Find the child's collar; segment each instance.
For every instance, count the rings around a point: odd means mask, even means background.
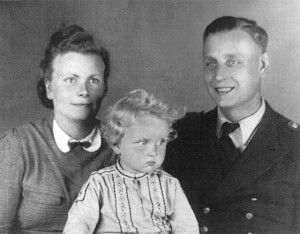
[[[116,169],[123,175],[130,178],[136,178],[138,179],[143,177],[148,174],[150,173],[132,173],[125,170],[124,170],[120,164],[120,160],[118,160],[116,164]]]

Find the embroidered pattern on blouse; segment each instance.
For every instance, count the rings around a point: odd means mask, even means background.
[[[130,206],[127,195],[127,189],[125,183],[124,183],[122,178],[119,174],[115,174],[115,182],[114,187],[116,198],[116,208],[117,216],[120,222],[121,230],[123,232],[132,232],[136,234],[137,230],[133,225],[130,209]]]
[[[153,208],[152,217],[153,224],[165,232],[167,233],[172,230],[171,229],[166,213],[166,208],[162,189],[160,183],[159,177],[157,174],[153,173],[149,176],[148,183],[150,196],[152,203]]]
[[[87,190],[90,184],[89,180],[85,182],[80,191],[75,201],[75,202],[82,201],[85,199],[86,193]]]

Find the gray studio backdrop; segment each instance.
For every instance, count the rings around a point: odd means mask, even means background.
[[[225,15],[235,15],[254,19],[267,30],[270,40],[268,51],[271,57],[271,66],[263,82],[263,89],[264,95],[271,105],[281,113],[296,121],[300,122],[300,9],[300,0],[137,0],[63,0],[59,1],[49,0],[13,0],[0,1],[0,133],[8,128],[46,115],[48,111],[40,104],[36,94],[36,83],[39,72],[38,65],[51,34],[63,23],[74,23],[82,25],[97,38],[102,41],[111,53],[112,67],[108,94],[103,104],[102,110],[129,91],[136,88],[143,88],[154,93],[175,105],[179,107],[185,106],[190,111],[209,110],[214,106],[205,88],[202,76],[202,34],[205,26],[217,17]]]

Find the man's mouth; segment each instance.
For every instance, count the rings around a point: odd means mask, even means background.
[[[215,90],[216,90],[218,94],[223,95],[227,94],[233,90],[235,88],[233,87],[221,87],[219,88],[215,88]]]

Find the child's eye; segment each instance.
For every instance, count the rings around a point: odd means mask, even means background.
[[[136,142],[137,144],[143,146],[141,145],[146,145],[149,141],[145,139],[141,140]]]
[[[159,145],[159,146],[167,143],[167,140],[166,139],[162,139],[158,141],[157,145]]]

